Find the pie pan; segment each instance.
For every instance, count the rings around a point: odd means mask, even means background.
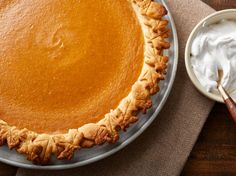
[[[172,18],[170,13],[166,17],[170,22],[169,27],[172,31],[172,35],[169,40],[171,43],[171,48],[166,51],[165,55],[169,56],[168,71],[167,70],[166,80],[162,81],[160,86],[162,90],[158,94],[152,97],[153,103],[153,107],[144,115],[140,113],[139,116],[139,121],[130,127],[128,129],[125,133],[121,132],[119,141],[115,144],[111,145],[112,144],[105,144],[100,146],[96,146],[90,149],[82,149],[78,152],[76,152],[72,160],[68,161],[60,161],[54,158],[53,157],[48,165],[42,166],[32,164],[31,162],[26,160],[24,156],[20,155],[13,150],[11,151],[5,146],[0,148],[0,161],[12,165],[25,168],[32,169],[45,169],[43,170],[49,169],[53,170],[60,169],[66,169],[80,166],[88,164],[97,161],[106,157],[114,153],[123,148],[131,142],[143,132],[151,123],[155,118],[162,108],[170,92],[175,76],[177,67],[178,51],[178,47],[177,36],[175,26]],[[162,3],[166,6],[163,0],[158,2]]]
[[[198,23],[191,33],[187,42],[185,50],[185,64],[187,71],[188,74],[191,80],[195,86],[202,94],[211,99],[218,102],[223,103],[225,103],[224,102],[220,94],[214,94],[210,92],[207,92],[204,88],[200,83],[194,73],[193,69],[191,65],[191,49],[192,43],[195,38],[201,29],[206,25],[208,25],[216,23],[220,21],[220,20],[227,19],[236,20],[236,9],[227,9],[229,10],[224,10],[216,12],[208,16]]]

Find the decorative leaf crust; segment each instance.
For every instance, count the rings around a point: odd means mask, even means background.
[[[141,74],[133,86],[128,96],[121,101],[117,108],[106,114],[104,118],[97,123],[87,124],[77,129],[71,129],[65,134],[38,134],[35,132],[25,129],[18,129],[17,127],[8,125],[5,121],[0,120],[0,145],[7,144],[10,149],[14,148],[20,153],[26,155],[28,160],[32,161],[37,164],[47,164],[49,161],[52,154],[56,155],[57,159],[71,159],[75,150],[85,147],[87,148],[105,143],[105,142],[114,143],[119,139],[119,130],[124,130],[131,124],[138,120],[137,113],[140,111],[144,112],[153,105],[149,97],[159,91],[158,82],[164,79],[166,72],[168,57],[163,56],[163,50],[170,48],[170,43],[164,38],[168,38],[170,31],[167,27],[168,21],[162,19],[162,17],[168,13],[162,5],[151,0],[128,0],[132,5],[142,26],[145,40],[145,46],[144,63]]]

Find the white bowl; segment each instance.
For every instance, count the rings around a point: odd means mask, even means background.
[[[220,94],[214,94],[206,91],[205,89],[200,83],[196,77],[193,71],[193,68],[191,64],[191,59],[190,55],[191,53],[191,49],[192,43],[195,38],[203,26],[213,24],[218,22],[223,19],[227,19],[236,20],[236,9],[227,9],[229,10],[224,10],[216,12],[210,15],[205,18],[200,22],[197,25],[193,30],[190,35],[187,42],[185,50],[185,64],[187,71],[188,74],[191,80],[197,89],[203,94],[207,97],[218,102],[224,103],[222,102],[224,102]]]

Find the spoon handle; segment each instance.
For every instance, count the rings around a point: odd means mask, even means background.
[[[234,120],[235,123],[236,121],[236,103],[234,101],[225,90],[222,86],[221,83],[218,87],[218,89],[221,94],[228,109],[231,115],[233,120]]]
[[[228,109],[231,114],[232,117],[235,122],[236,122],[236,105],[234,101],[233,101],[231,97],[227,98],[229,99],[224,100],[226,105]]]

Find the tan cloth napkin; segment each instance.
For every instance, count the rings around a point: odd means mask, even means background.
[[[18,169],[17,176],[30,176],[34,175],[41,176],[57,175],[84,176],[112,176],[125,175],[152,176],[168,176],[179,175],[190,152],[214,103],[201,95],[193,86],[186,73],[184,63],[184,47],[189,34],[193,28],[201,19],[215,11],[199,0],[168,0],[168,3],[176,23],[180,45],[180,53],[178,69],[175,84],[166,104],[156,120],[153,123],[142,135],[131,144],[121,151],[108,158],[92,164],[74,169],[61,171],[37,171],[22,169]]]

